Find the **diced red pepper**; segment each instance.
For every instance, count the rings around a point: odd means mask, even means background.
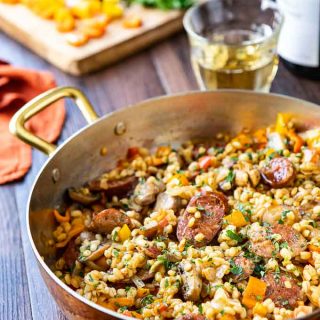
[[[204,156],[199,159],[199,165],[201,169],[206,170],[212,165],[212,157],[210,156]]]

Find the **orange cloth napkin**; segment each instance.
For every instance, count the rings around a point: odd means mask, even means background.
[[[14,113],[22,106],[31,99],[43,92],[56,86],[53,76],[49,73],[14,67],[5,62],[0,60],[0,185],[20,178],[26,174],[30,167],[32,162],[32,155],[30,146],[22,142],[11,134],[8,129],[9,122]],[[50,142],[55,141],[59,136],[64,122],[65,116],[64,101],[58,101],[28,121],[27,126],[30,131],[44,139]]]

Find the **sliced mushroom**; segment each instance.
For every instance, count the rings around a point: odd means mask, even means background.
[[[198,301],[200,297],[202,286],[202,281],[200,276],[196,269],[195,265],[185,260],[183,260],[179,265],[178,269],[181,275],[183,287],[182,285],[182,293],[185,300],[186,301],[190,301],[190,300],[194,302]]]
[[[173,210],[176,212],[180,209],[181,205],[181,198],[169,195],[169,194],[164,192],[159,194],[158,195],[156,201],[155,208],[154,206],[154,211],[165,210]]]
[[[87,188],[73,189],[75,188],[69,188],[68,190],[68,194],[71,199],[79,203],[86,205],[92,204],[100,199],[100,195],[91,193],[89,189]]]
[[[134,190],[135,185],[136,186],[138,179],[134,176],[130,176],[121,179],[109,181],[105,179],[102,178],[89,182],[88,187],[90,190],[95,191],[104,191],[107,196],[116,196],[120,197],[125,196]]]
[[[139,205],[144,206],[149,205],[155,202],[156,198],[157,195],[165,189],[165,187],[162,181],[158,180],[154,177],[152,177],[154,176],[150,177],[144,182],[137,185],[134,191],[134,202]]]
[[[97,250],[92,253],[92,254],[87,257],[82,258],[81,261],[82,262],[91,261],[95,261],[100,258],[100,257],[104,255],[105,250],[107,250],[111,245],[111,243],[107,243],[100,245]]]

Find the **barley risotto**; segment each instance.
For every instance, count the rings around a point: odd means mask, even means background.
[[[57,276],[80,295],[104,307],[125,315],[142,319],[209,319],[232,320],[244,319],[265,320],[280,320],[297,318],[308,314],[320,306],[320,162],[320,129],[300,129],[291,115],[280,113],[272,126],[254,131],[244,130],[235,137],[220,133],[209,143],[186,142],[179,147],[161,146],[154,150],[137,147],[129,148],[126,158],[119,161],[117,167],[79,189],[72,188],[68,190],[69,203],[64,210],[52,210],[58,225],[49,244],[58,248],[59,256],[52,268]]]

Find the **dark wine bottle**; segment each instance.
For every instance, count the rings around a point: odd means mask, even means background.
[[[277,0],[278,5],[284,16],[284,21],[279,40],[278,51],[281,59],[286,67],[295,74],[311,79],[320,80],[320,0]]]

